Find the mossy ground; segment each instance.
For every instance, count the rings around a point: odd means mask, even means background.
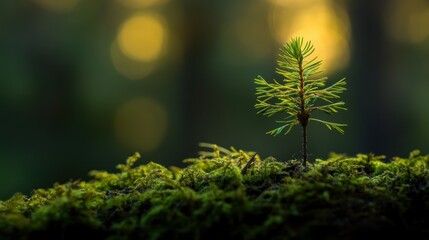
[[[166,167],[153,163],[134,166],[140,155],[136,154],[127,160],[126,164],[118,166],[119,173],[92,171],[93,181],[73,181],[63,184],[55,184],[52,188],[35,190],[29,197],[18,193],[6,201],[0,202],[0,239],[99,239],[358,239],[378,237],[396,237],[429,239],[429,156],[423,156],[417,151],[412,152],[408,158],[394,158],[388,161],[381,156],[359,154],[353,157],[332,154],[328,160],[317,160],[305,168],[296,160],[280,162],[270,157],[262,159],[257,155],[253,158],[254,152],[228,150],[214,145],[212,151],[202,153],[199,158],[185,160],[189,165],[183,169]]]

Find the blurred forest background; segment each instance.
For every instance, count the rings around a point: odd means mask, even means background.
[[[64,182],[70,179],[88,179],[88,172],[93,169],[114,171],[115,166],[138,150],[142,155],[141,163],[152,161],[167,165],[182,165],[181,160],[197,155],[199,141],[257,151],[263,156],[272,155],[282,160],[300,157],[300,131],[297,127],[289,136],[272,137],[264,133],[276,126],[276,117],[268,118],[255,114],[254,78],[260,74],[267,79],[278,78],[274,72],[279,46],[294,36],[302,36],[314,43],[317,55],[324,61],[323,69],[332,82],[346,76],[349,90],[342,96],[350,110],[325,118],[349,124],[344,136],[315,123],[309,128],[309,143],[310,159],[325,158],[331,151],[350,154],[371,152],[389,156],[405,156],[416,147],[428,155],[429,123],[429,1],[421,0],[360,1],[322,0],[219,0],[215,1],[189,0],[24,0],[1,0],[0,5],[0,200],[9,197],[15,192],[30,193],[32,189],[51,186],[55,182]]]

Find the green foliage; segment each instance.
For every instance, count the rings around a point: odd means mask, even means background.
[[[140,156],[136,154],[118,167],[119,172],[92,171],[93,180],[89,181],[71,181],[64,184],[55,184],[52,188],[35,190],[29,197],[18,193],[6,201],[0,201],[0,239],[73,239],[91,237],[95,239],[261,239],[360,239],[367,237],[405,236],[410,239],[415,238],[427,239],[429,235],[429,156],[424,156],[414,150],[409,157],[386,160],[384,156],[376,156],[372,154],[359,154],[353,157],[333,154],[326,160],[317,160],[306,168],[297,160],[280,162],[271,157],[263,159],[254,152],[224,148],[210,144],[201,144],[208,151],[202,151],[199,157],[185,160],[188,166],[181,168],[173,167],[169,169],[155,163],[135,165]]]
[[[337,101],[341,93],[346,90],[346,83],[344,78],[329,86],[325,86],[327,77],[318,77],[321,72],[319,69],[322,62],[315,57],[311,56],[315,49],[311,42],[304,43],[303,38],[295,38],[283,46],[279,55],[277,73],[282,76],[283,80],[279,82],[275,80],[271,83],[267,82],[263,77],[259,76],[255,79],[255,83],[259,86],[256,88],[257,102],[255,106],[259,111],[257,112],[270,117],[279,113],[288,115],[284,119],[280,120],[281,126],[266,133],[273,135],[277,135],[282,132],[289,133],[294,126],[299,125],[306,126],[309,121],[313,121],[321,123],[331,130],[334,129],[341,133],[344,132],[343,128],[347,124],[340,124],[319,119],[312,117],[312,112],[317,111],[325,112],[330,115],[341,110],[345,110],[343,101]]]

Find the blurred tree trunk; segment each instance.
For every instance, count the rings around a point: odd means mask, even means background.
[[[349,1],[350,16],[351,20],[353,35],[352,49],[353,59],[351,63],[352,69],[352,73],[349,78],[350,88],[355,93],[354,100],[358,105],[358,109],[353,109],[361,120],[360,125],[360,142],[361,151],[371,151],[377,153],[384,153],[395,154],[395,146],[397,129],[393,129],[395,120],[393,116],[394,107],[391,100],[393,94],[389,87],[390,82],[389,73],[390,59],[389,55],[390,49],[389,39],[386,35],[384,23],[384,14],[386,5],[385,1],[362,0],[360,1]]]
[[[204,128],[210,120],[210,95],[213,94],[210,88],[209,83],[212,76],[208,75],[210,64],[210,53],[215,47],[218,25],[215,21],[217,16],[216,13],[216,2],[212,3],[206,1],[188,0],[183,2],[184,16],[184,37],[183,77],[182,82],[184,83],[182,92],[184,97],[184,113],[185,145],[185,154],[187,157],[195,155],[198,149],[198,143],[207,139],[201,139],[203,137]]]

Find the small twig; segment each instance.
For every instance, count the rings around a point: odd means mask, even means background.
[[[257,153],[255,153],[246,164],[241,171],[242,176],[243,175],[246,174],[251,165],[255,162]]]

